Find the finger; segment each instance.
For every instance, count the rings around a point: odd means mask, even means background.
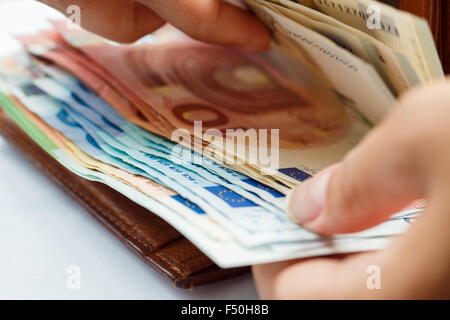
[[[270,42],[270,34],[259,20],[253,15],[230,4],[217,0],[139,0],[141,3],[145,4],[156,12],[164,19],[183,31],[190,36],[198,40],[216,44],[227,45],[231,45],[258,50],[268,49]]]
[[[430,205],[427,213],[420,217],[407,233],[394,241],[386,250],[352,255],[342,258],[323,258],[293,261],[253,266],[253,274],[258,291],[262,299],[446,299],[450,298],[450,236],[447,229],[450,223],[448,191],[450,180],[444,185],[437,185],[430,200]]]
[[[264,264],[256,265],[252,266],[252,272],[256,287],[258,292],[261,299],[276,299],[280,294],[275,294],[274,290],[278,277],[282,270],[283,270],[295,263],[299,263],[299,261],[293,260],[291,261],[285,261],[281,262]]]
[[[364,253],[345,257],[334,257],[318,258],[262,265],[252,266],[253,274],[258,291],[262,299],[361,299],[368,295],[366,284],[367,274],[367,266],[379,263],[378,253]]]
[[[450,121],[448,105],[450,101],[450,92],[448,83],[442,83],[431,88],[425,88],[412,92],[401,101],[387,121],[381,124],[341,163],[321,173],[293,190],[289,198],[288,212],[291,219],[312,231],[323,234],[329,234],[355,232],[377,225],[412,201],[425,196],[425,183],[423,170],[436,168],[439,157],[429,158],[428,155],[442,153],[442,144],[433,143],[440,136],[450,136],[450,132],[435,132],[448,130],[448,125],[438,126],[436,122]],[[433,105],[432,111],[428,106]]]
[[[321,272],[326,270],[325,266],[330,266],[336,264],[350,255],[339,255],[337,256],[331,256],[324,258],[312,258],[297,260],[284,261],[280,262],[257,265],[252,266],[252,272],[260,298],[265,299],[289,299],[289,296],[293,297],[290,293],[289,285],[285,285],[284,280],[284,271],[298,268],[294,267],[300,265],[304,266],[310,262],[314,262],[316,267],[313,270],[313,274],[308,274],[308,278],[312,279],[316,275],[320,275],[319,279],[325,280]],[[309,296],[311,297],[315,296],[312,291]],[[298,275],[296,274],[294,278],[298,280]]]
[[[165,23],[159,16],[146,6],[138,2],[130,0],[38,0],[56,9],[66,15],[68,6],[75,5],[80,6],[81,20],[81,27],[107,38],[115,41],[128,43],[133,42],[157,29]]]

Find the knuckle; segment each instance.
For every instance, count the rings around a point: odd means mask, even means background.
[[[210,42],[214,42],[218,36],[223,36],[223,34],[217,34],[217,26],[220,22],[222,14],[222,7],[215,3],[211,3],[209,7],[202,12],[197,12],[197,20],[195,25],[189,26],[190,31],[189,35],[195,39],[198,40]]]
[[[199,23],[195,28],[193,28],[189,35],[195,39],[197,40],[204,41],[209,41],[211,37],[211,33],[212,27],[208,22],[204,22]]]

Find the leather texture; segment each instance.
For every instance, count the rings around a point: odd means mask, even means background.
[[[15,147],[25,155],[39,170],[43,172],[69,195],[77,201],[100,222],[129,248],[151,266],[172,281],[177,288],[189,288],[221,280],[247,272],[249,268],[222,269],[217,266],[198,249],[175,229],[159,217],[138,205],[111,188],[101,183],[88,181],[72,173],[61,165],[37,144],[0,108],[0,133]]]

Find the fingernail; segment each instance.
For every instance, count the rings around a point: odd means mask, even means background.
[[[297,224],[303,225],[314,221],[321,213],[325,207],[326,196],[329,180],[332,172],[332,168],[328,168],[312,178],[304,182],[291,191],[287,198],[287,212],[289,220]]]

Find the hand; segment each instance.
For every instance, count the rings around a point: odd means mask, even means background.
[[[327,169],[295,189],[290,198],[289,215],[292,220],[317,233],[327,235],[360,231],[378,224],[416,199],[426,198],[428,205],[426,212],[414,223],[406,234],[398,237],[385,250],[338,257],[326,257],[254,266],[253,271],[257,286],[262,298],[301,299],[369,299],[374,298],[391,299],[450,298],[450,82],[443,81],[426,87],[416,89],[402,97],[392,114],[366,137],[359,146],[340,163]],[[378,265],[381,271],[381,290],[369,290],[366,286],[368,275],[366,271],[369,265]]]
[[[255,50],[268,49],[270,41],[270,35],[259,20],[249,13],[234,6],[218,0],[87,0],[38,0],[66,14],[67,8],[71,5],[78,5],[81,10],[81,27],[110,39],[120,42],[133,42],[157,29],[168,22],[181,30],[193,38],[202,41],[216,44],[229,45]]]

